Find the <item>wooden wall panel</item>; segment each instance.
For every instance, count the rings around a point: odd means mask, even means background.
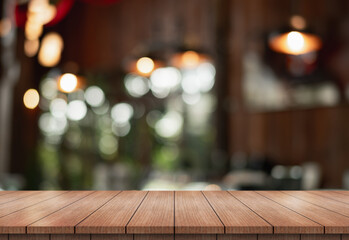
[[[174,235],[168,234],[143,234],[141,235],[135,234],[133,240],[174,240]]]
[[[91,240],[133,240],[133,235],[131,234],[92,234],[91,236]]]
[[[295,235],[289,234],[284,234],[276,235],[268,234],[264,235],[264,234],[262,235],[258,235],[258,240],[300,240],[301,238],[301,236],[296,234]]]
[[[257,237],[259,236],[252,234],[244,234],[238,235],[240,234],[228,235],[223,235],[219,234],[218,236],[217,234],[217,240],[257,240]]]
[[[50,236],[47,234],[10,234],[9,236],[9,240],[50,240]]]
[[[88,234],[53,234],[50,236],[50,240],[90,240],[91,238],[92,237]]]

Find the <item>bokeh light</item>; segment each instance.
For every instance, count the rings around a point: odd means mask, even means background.
[[[200,59],[199,54],[194,51],[186,51],[182,56],[182,67],[187,68],[191,68],[196,67],[199,63]]]
[[[115,123],[118,124],[122,125],[128,122],[133,115],[134,111],[132,106],[130,104],[126,103],[119,103],[115,105],[114,105],[111,110],[111,116]]]
[[[163,68],[159,68],[155,70],[154,71],[150,77],[151,83],[151,89],[153,93],[155,93],[154,92],[159,94],[163,93],[167,93],[167,95],[170,90],[175,90],[179,84],[181,80],[181,75],[178,69],[177,69],[173,67],[167,67]]]
[[[87,112],[87,107],[85,103],[83,101],[79,100],[73,100],[75,101],[71,101],[68,105],[66,114],[68,118],[69,119],[73,121],[79,121],[83,119],[86,116]]]
[[[151,73],[153,71],[155,64],[154,66],[154,62],[151,58],[145,57],[143,57],[139,59],[136,64],[137,69],[140,73],[147,74]]]
[[[295,15],[291,17],[290,22],[291,26],[296,29],[299,30],[304,30],[306,27],[306,23],[305,19],[301,16],[297,15]]]
[[[175,111],[170,111],[164,115],[155,125],[155,130],[157,134],[161,137],[166,138],[174,138],[179,136],[181,132],[183,125],[183,118],[181,114]]]
[[[68,73],[64,73],[59,79],[59,87],[61,91],[68,93],[73,92],[76,88],[78,84],[78,82],[77,78],[74,74]]]
[[[50,106],[50,110],[51,114],[55,117],[60,118],[65,116],[67,111],[67,103],[64,99],[60,98],[55,98],[57,99],[52,100]]]
[[[62,135],[66,130],[68,125],[67,120],[65,117],[59,118],[57,118],[53,116],[49,113],[45,113],[41,115],[39,119],[39,127],[42,132],[46,135]]]
[[[125,78],[125,86],[127,91],[131,96],[136,97],[141,97],[145,95],[149,90],[149,80],[143,77],[131,74],[127,74]]]
[[[40,44],[38,39],[32,40],[28,40],[26,39],[24,43],[24,51],[26,55],[26,56],[31,57],[32,57],[36,55],[39,49]]]
[[[39,53],[38,58],[39,63],[43,66],[48,67],[52,67],[58,64],[61,58],[61,53],[63,49],[63,39],[58,33],[52,32],[44,36]]]
[[[84,95],[87,103],[91,106],[94,107],[99,107],[103,104],[105,100],[105,96],[104,93],[101,88],[100,88],[96,86],[91,86],[87,88]]]
[[[39,103],[40,99],[40,97],[38,91],[34,89],[28,89],[25,93],[23,97],[23,101],[26,108],[31,109],[33,109],[37,107]]]

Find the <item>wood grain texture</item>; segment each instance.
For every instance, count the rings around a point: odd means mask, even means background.
[[[258,240],[300,240],[301,238],[302,237],[298,234],[274,234],[272,235],[268,234],[264,235],[264,234],[262,235],[258,235]]]
[[[216,240],[216,234],[177,234],[179,235],[175,235],[175,240]]]
[[[133,235],[131,234],[91,234],[91,240],[133,240]]]
[[[9,240],[50,240],[50,236],[47,234],[10,234],[9,236]]]
[[[32,224],[27,227],[27,233],[49,233],[53,234],[68,233],[75,233],[75,226],[78,224],[95,211],[119,193],[119,191],[99,191],[93,193],[82,199],[40,220]]]
[[[145,234],[139,235],[141,234],[135,234],[133,240],[174,240],[175,236],[171,234]]]
[[[50,240],[90,240],[90,238],[91,238],[89,234],[52,234],[54,235],[50,235]]]
[[[47,200],[58,196],[62,194],[67,193],[66,191],[47,191],[43,192],[39,192],[38,194],[32,195],[23,199],[21,199],[14,201],[1,205],[0,206],[0,217],[3,217],[14,212],[21,210],[25,208],[29,207]]]
[[[312,204],[308,202],[304,201],[282,192],[274,191],[258,191],[258,193],[296,212],[320,224],[325,227],[325,233],[331,234],[340,233],[349,233],[349,218],[332,211],[326,209]]]
[[[321,195],[315,194],[314,195],[312,191],[308,192],[302,191],[282,191],[285,193],[295,197],[313,204],[327,209],[349,217],[349,204],[344,203],[324,196],[331,196],[330,192],[326,193],[326,195]]]
[[[293,211],[262,196],[255,192],[235,191],[230,191],[231,194],[242,202],[264,219],[271,224],[274,228],[274,233],[289,234],[294,234],[309,233],[320,234],[324,233],[324,227],[300,215]]]
[[[9,237],[8,234],[0,234],[0,240],[8,240]]]
[[[92,193],[93,192],[87,191],[72,191],[65,194],[60,195],[56,197],[32,206],[13,213],[4,217],[0,218],[0,233],[26,233],[26,226],[27,226],[55,212],[62,208],[67,206],[72,203]]]
[[[126,226],[146,195],[148,192],[140,191],[126,191],[122,192],[79,224],[76,227],[76,233],[106,233],[111,234],[126,233]]]
[[[340,191],[307,191],[307,193],[312,194],[314,194],[320,196],[340,202],[347,204],[349,204],[349,195],[345,194]],[[292,192],[298,192],[296,191],[289,191]],[[300,192],[302,191],[297,191]]]
[[[212,192],[208,191],[204,191],[203,193],[217,214],[224,225],[226,234],[232,233],[236,234],[261,233],[273,233],[273,227],[243,204],[227,192],[223,191],[216,191]]]
[[[10,202],[16,200],[22,199],[31,195],[38,193],[39,192],[31,191],[17,191],[19,192],[14,192],[7,194],[0,195],[0,204],[2,204]]]
[[[209,204],[204,196],[201,192],[189,191],[179,191],[175,193],[175,233],[182,234],[220,234],[224,233],[224,227],[223,225],[212,208]]]
[[[164,191],[158,191],[156,192],[149,192],[148,194],[132,218],[128,225],[126,229],[127,233],[142,234],[149,234],[153,233],[160,234],[169,234],[174,233],[174,192]]]
[[[256,234],[218,234],[217,236],[217,240],[256,240],[258,239],[258,235]]]
[[[329,235],[331,234],[325,235],[312,235],[314,234],[307,235],[303,234],[305,235],[301,235],[301,240],[341,240],[341,235]]]

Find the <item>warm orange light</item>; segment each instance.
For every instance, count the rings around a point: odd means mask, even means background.
[[[24,51],[26,55],[26,56],[31,57],[32,57],[37,54],[39,47],[40,44],[38,39],[34,40],[28,40],[26,39],[24,43]]]
[[[11,30],[12,26],[11,20],[7,18],[3,18],[5,19],[0,20],[0,36],[3,37],[7,35]]]
[[[298,30],[302,30],[306,28],[306,21],[303,17],[298,15],[295,15],[290,18],[290,25],[294,28]]]
[[[63,49],[63,40],[61,36],[57,33],[51,32],[53,33],[49,33],[45,36],[44,37],[42,41],[41,46],[39,53],[38,58],[39,63],[43,66],[50,67],[52,67],[58,64],[61,58],[61,53]]]
[[[37,107],[39,103],[40,97],[38,91],[34,89],[28,89],[25,93],[23,97],[23,102],[26,108],[31,109],[33,109]]]
[[[136,64],[137,69],[140,73],[147,74],[151,73],[154,69],[155,63],[154,65],[154,61],[150,58],[146,57],[143,57],[139,59]]]
[[[76,88],[78,84],[78,80],[76,76],[74,74],[68,73],[64,73],[59,79],[59,89],[64,92],[68,93],[73,92]]]
[[[322,45],[322,43],[319,37],[315,35],[303,33],[296,31],[291,31],[291,32],[276,36],[270,39],[269,44],[271,48],[275,51],[280,52],[285,54],[296,55],[300,55],[319,50]]]
[[[194,51],[187,51],[184,53],[183,54],[181,58],[183,68],[184,67],[190,68],[195,67],[199,64],[200,58],[199,54]]]

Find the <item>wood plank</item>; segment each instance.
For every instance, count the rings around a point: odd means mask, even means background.
[[[23,199],[16,200],[5,204],[4,205],[0,205],[0,217],[3,217],[12,213],[23,209],[34,205],[47,200],[58,196],[62,194],[67,193],[66,191],[47,191],[43,192],[43,191],[33,195],[32,195]]]
[[[268,222],[274,227],[274,233],[279,234],[294,234],[309,233],[320,234],[324,233],[324,227],[298,214],[293,211],[282,206],[262,196],[255,192],[239,191],[229,191],[230,195],[231,194],[251,209]]]
[[[88,234],[54,234],[50,235],[50,240],[90,240],[91,236]]]
[[[349,204],[349,195],[344,194],[340,192],[330,191],[307,191],[307,193],[312,194],[318,195],[323,197],[326,198],[341,202],[347,204]]]
[[[17,191],[0,191],[0,195],[11,194],[9,193],[14,193]]]
[[[91,240],[133,240],[133,235],[131,234],[92,234],[91,236]]]
[[[326,235],[315,235],[311,234],[309,235],[301,235],[301,240],[341,240],[341,235],[334,235],[330,234]]]
[[[313,192],[312,191],[308,192],[302,191],[282,191],[285,193],[293,196],[298,198],[299,199],[303,200],[318,206],[322,207],[340,214],[349,217],[349,205],[345,203],[337,201],[333,199],[328,198],[321,195],[313,194]],[[328,195],[328,193],[325,194]]]
[[[149,192],[148,194],[127,226],[126,231],[127,233],[144,234],[149,234],[153,233],[160,234],[169,234],[174,233],[174,192],[166,191],[158,191],[154,192]]]
[[[75,226],[111,199],[117,195],[120,191],[99,191],[93,193],[82,199],[58,211],[32,224],[27,227],[27,233],[48,233],[52,234],[71,233],[73,234],[75,231]]]
[[[297,234],[271,234],[273,235],[268,234],[264,235],[264,234],[262,235],[258,235],[258,240],[299,240],[301,239],[301,235]]]
[[[218,234],[217,236],[217,240],[256,240],[258,239],[258,235],[256,234]]]
[[[216,234],[177,234],[179,235],[175,235],[175,240],[216,240]]]
[[[341,240],[349,240],[349,235],[345,234],[341,236]]]
[[[201,192],[191,191],[179,191],[175,193],[175,234],[217,234],[224,233],[224,227],[223,225],[209,204],[204,196]]]
[[[8,240],[9,237],[8,234],[0,234],[0,240]]]
[[[174,240],[174,235],[168,234],[140,234],[142,235],[138,234],[135,234],[134,236],[134,240]]]
[[[9,236],[9,240],[50,240],[50,236],[47,234],[10,234]]]
[[[32,191],[19,191],[17,192],[13,192],[9,194],[6,194],[0,195],[0,204],[2,204],[7,203],[12,201],[21,199],[37,193],[38,192]]]
[[[143,191],[126,191],[120,193],[114,198],[97,211],[95,212],[82,222],[76,226],[76,233],[92,233],[90,234],[99,233],[112,233],[116,234],[121,233],[126,233],[126,226],[137,209],[143,200],[147,193]]]
[[[73,191],[63,194],[40,203],[13,213],[4,217],[0,218],[0,233],[26,233],[26,227],[31,224],[55,212],[62,208],[67,206],[72,203],[92,193],[91,191]]]
[[[261,218],[238,200],[232,196],[228,192],[222,191],[204,191],[203,193],[223,223],[225,227],[225,233],[243,234],[254,233],[254,234],[261,233],[273,233],[273,227],[263,219]]]
[[[345,233],[349,233],[349,218],[332,211],[326,209],[312,204],[308,202],[304,201],[282,192],[274,191],[258,191],[258,193],[296,212],[320,224],[325,227],[325,234]]]

